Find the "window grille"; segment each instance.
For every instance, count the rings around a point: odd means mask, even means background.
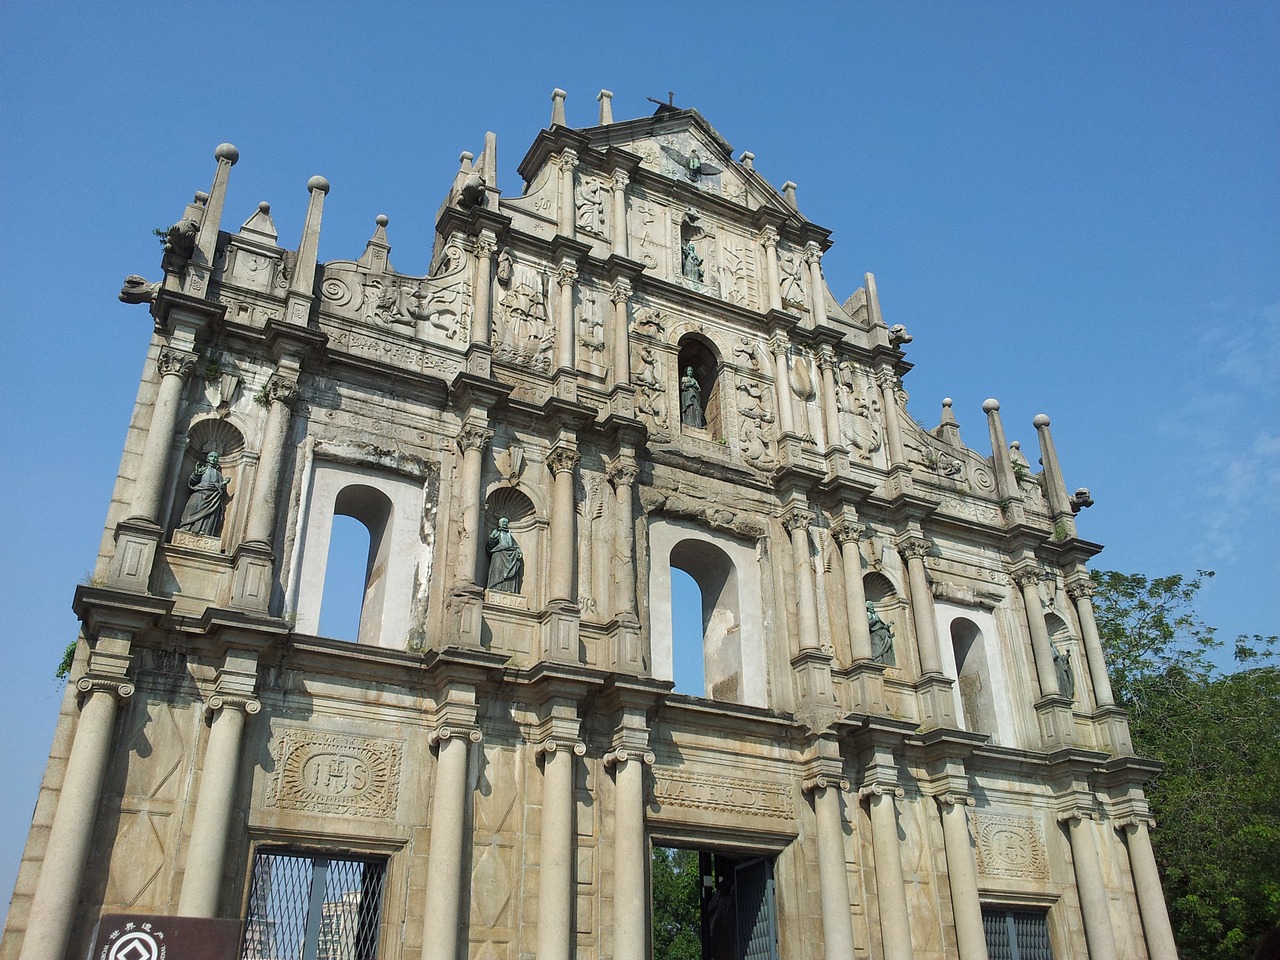
[[[1050,942],[1046,912],[1033,910],[1016,910],[997,907],[982,907],[982,916],[988,952],[989,960],[1053,960]]]
[[[385,861],[347,859],[274,852],[258,852],[253,863],[249,901],[240,960],[376,960],[381,902],[386,869]]]

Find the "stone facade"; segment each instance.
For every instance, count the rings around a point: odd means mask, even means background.
[[[5,930],[3,958],[57,960],[84,955],[100,912],[244,918],[269,899],[249,891],[255,856],[276,851],[381,864],[378,958],[643,958],[648,954],[650,845],[683,847],[766,867],[769,917],[752,928],[774,957],[983,958],[1003,908],[1039,916],[1056,958],[1174,957],[1151,852],[1142,784],[1155,768],[1133,755],[1124,714],[1113,701],[1093,620],[1086,562],[1101,548],[1080,538],[1054,450],[1047,417],[1037,418],[1042,472],[1005,440],[997,402],[984,403],[994,457],[964,447],[948,400],[933,431],[905,413],[906,331],[883,320],[873,277],[841,303],[822,278],[829,233],[798,212],[793,183],[775,191],[696,111],[662,105],[652,117],[615,123],[604,92],[599,126],[569,129],[556,91],[553,119],[520,161],[521,195],[501,196],[494,135],[462,164],[438,214],[435,251],[426,277],[394,271],[384,216],[358,260],[316,263],[327,182],[315,177],[298,249],[282,247],[265,203],[234,233],[220,228],[235,147],[219,146],[215,178],[171,231],[161,282],[131,277],[120,297],[149,305],[155,328],[93,582],[75,592],[82,638]],[[356,518],[372,537],[358,643],[317,637],[333,516]],[[673,694],[672,567],[693,576],[703,594],[706,697]],[[501,517],[523,554],[518,577],[494,588],[485,551]],[[200,479],[229,493],[217,525],[177,527]],[[197,471],[215,451],[218,475]]]

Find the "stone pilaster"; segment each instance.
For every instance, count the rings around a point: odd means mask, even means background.
[[[458,489],[454,491],[455,503],[460,503],[460,533],[451,562],[453,573],[453,585],[450,589],[449,612],[457,627],[456,643],[466,647],[479,647],[481,643],[484,585],[485,579],[479,576],[479,555],[482,532],[480,528],[483,493],[481,489],[482,459],[484,451],[495,434],[480,422],[466,421],[459,431],[455,441],[462,461],[457,474]]]
[[[1039,583],[1046,578],[1046,573],[1036,565],[1024,563],[1014,569],[1013,579],[1020,589],[1031,641],[1041,695],[1035,704],[1045,745],[1051,747],[1068,745],[1074,741],[1074,723],[1071,699],[1060,693],[1053,654],[1039,591]]]
[[[80,712],[54,817],[47,839],[44,858],[29,910],[19,960],[64,960],[73,924],[80,914],[79,901],[81,882],[87,866],[96,815],[109,758],[118,704],[134,694],[134,684],[126,678],[131,662],[132,630],[101,629],[89,659],[88,672],[75,682]]]
[[[617,960],[645,960],[649,937],[647,927],[647,879],[649,864],[644,811],[644,765],[654,763],[656,757],[648,748],[647,731],[635,726],[625,726],[615,734],[614,746],[604,757],[605,766],[613,769],[615,781],[613,919],[613,935],[612,956]]]
[[[629,385],[631,380],[630,353],[628,327],[628,304],[633,291],[631,282],[625,278],[619,278],[614,282],[610,291],[610,299],[613,304],[614,312],[612,331],[612,342],[610,380],[611,388],[621,385]]]
[[[472,345],[490,346],[491,341],[492,319],[492,297],[493,257],[496,250],[496,237],[488,230],[479,232],[473,242],[473,252],[475,259],[475,271],[473,303],[473,315],[470,333],[470,341]]]
[[[1149,836],[1150,820],[1144,817],[1132,817],[1118,824],[1126,841],[1137,899],[1149,957],[1176,960],[1177,951],[1156,863]]]
[[[897,375],[890,370],[883,370],[876,376],[876,382],[881,394],[881,404],[883,412],[889,464],[891,468],[907,464],[902,439],[898,399],[899,383]]]
[[[822,377],[823,416],[825,424],[827,454],[846,454],[840,429],[838,404],[835,377],[837,362],[834,351],[829,344],[823,344],[819,350],[817,361]]]
[[[260,712],[260,704],[255,696],[257,657],[254,653],[233,650],[229,652],[206,707],[211,726],[204,757],[177,913],[183,917],[217,917],[230,820],[234,804],[245,718]]]
[[[1090,960],[1117,960],[1117,951],[1107,895],[1093,833],[1091,813],[1078,807],[1074,807],[1059,814],[1059,820],[1067,822],[1079,901],[1084,923],[1085,935]]]
[[[1094,585],[1086,572],[1068,580],[1066,590],[1076,609],[1096,705],[1102,707],[1114,705],[1115,701],[1098,632],[1092,600]]]
[[[803,256],[808,267],[811,313],[813,325],[819,325],[825,320],[826,310],[823,276],[821,270],[821,259],[822,253],[818,243],[810,242],[804,247]]]
[[[578,722],[571,705],[553,702],[548,706],[535,734],[535,755],[541,759],[543,775],[538,896],[537,955],[540,960],[567,960],[573,955],[574,932],[571,920],[574,900],[574,796],[573,791],[575,758],[585,755],[585,746],[578,738]]]
[[[769,310],[782,310],[777,251],[777,243],[780,237],[777,229],[771,226],[766,226],[759,233],[758,240],[764,250],[765,279],[768,295]]]
[[[917,684],[922,710],[922,726],[926,728],[955,726],[955,704],[951,681],[943,672],[932,592],[929,585],[924,559],[933,549],[932,542],[922,536],[911,534],[898,541],[897,548],[907,568],[912,618],[919,652],[921,676]]]
[[[869,806],[872,825],[873,850],[875,859],[875,873],[883,956],[885,960],[914,960],[904,879],[900,855],[895,801],[905,796],[902,788],[891,782],[878,780],[864,784],[859,793]]]
[[[843,774],[843,765],[837,744],[830,740],[821,740],[815,746],[806,763],[802,789],[812,794],[817,825],[819,870],[822,904],[823,952],[826,957],[854,957],[854,947],[850,903],[851,899],[845,857],[843,819],[841,811],[841,793],[849,789],[850,784]]]
[[[794,421],[793,394],[790,384],[788,360],[789,340],[784,334],[778,333],[771,338],[770,347],[774,357],[774,378],[775,396],[778,407],[778,421],[780,433],[784,435],[794,435]]]
[[[962,792],[948,792],[936,797],[941,813],[947,869],[960,960],[988,960],[977,881],[976,864],[972,848],[966,809],[975,805],[974,797]]]
[[[575,663],[580,662],[579,645],[579,612],[574,596],[577,574],[576,512],[574,494],[574,479],[579,456],[573,445],[560,442],[552,449],[547,458],[547,466],[553,477],[550,548],[549,600],[543,653],[547,659]]]
[[[612,252],[619,256],[628,257],[628,235],[626,215],[627,208],[626,189],[631,179],[625,171],[615,170],[611,179],[612,199]]]
[[[561,236],[575,237],[575,170],[579,163],[577,152],[566,148],[556,160],[559,170],[559,194],[557,230]]]
[[[576,282],[578,278],[578,271],[575,264],[563,259],[556,268],[556,279],[558,286],[557,335],[557,374],[561,371],[574,371],[576,367],[575,352],[576,339],[574,302]]]

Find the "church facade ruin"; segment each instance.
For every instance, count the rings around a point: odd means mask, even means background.
[[[519,163],[519,196],[498,190],[496,136],[463,161],[437,215],[434,252],[424,277],[393,270],[385,216],[358,259],[316,262],[327,181],[313,177],[302,238],[289,250],[264,203],[235,231],[222,222],[235,147],[219,146],[215,176],[168,233],[161,281],[129,277],[120,299],[148,306],[155,327],[93,579],[74,594],[83,631],[5,930],[5,960],[63,960],[89,952],[102,913],[235,919],[245,960],[643,959],[650,956],[654,851],[696,850],[706,958],[1168,958],[1176,955],[1155,868],[1142,785],[1156,769],[1133,753],[1124,712],[1114,703],[1093,616],[1087,562],[1101,547],[1078,537],[1075,516],[1089,494],[1067,492],[1046,417],[1035,418],[1041,470],[1006,436],[996,401],[983,404],[993,457],[966,448],[948,400],[931,431],[905,412],[906,331],[883,318],[873,277],[842,301],[822,277],[830,233],[798,211],[794,183],[775,190],[695,111],[662,104],[652,116],[617,123],[603,91],[598,126],[569,128],[557,90],[552,119]],[[351,518],[369,532],[358,636],[344,641],[319,635],[334,518]],[[702,596],[703,696],[674,693],[673,570],[689,574]]]

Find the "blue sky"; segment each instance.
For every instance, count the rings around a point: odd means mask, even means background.
[[[216,143],[239,146],[223,225],[233,228],[268,199],[284,245],[297,245],[311,174],[329,178],[321,259],[357,257],[381,212],[389,216],[393,263],[405,273],[425,271],[436,210],[464,149],[479,154],[486,129],[498,132],[500,189],[519,193],[515,165],[550,114],[552,88],[567,89],[570,125],[595,123],[597,90],[612,89],[617,120],[650,113],[649,96],[696,108],[773,183],[795,180],[802,212],[835,232],[823,270],[841,300],[875,272],[887,322],[909,327],[911,413],[931,428],[949,395],[967,443],[988,450],[981,400],[999,397],[1009,435],[1034,451],[1033,414],[1050,413],[1068,487],[1089,486],[1098,504],[1080,517],[1081,536],[1108,544],[1098,566],[1155,575],[1216,568],[1200,611],[1225,634],[1278,632],[1280,461],[1280,8],[1274,3],[661,4],[435,5],[227,3],[200,5],[9,4],[0,13],[3,155],[0,165],[0,346],[8,366],[0,385],[6,455],[0,463],[5,670],[0,678],[0,740],[8,774],[0,791],[0,888],[11,889],[61,695],[50,674],[77,626],[69,606],[74,585],[91,569],[151,326],[145,311],[114,299],[125,274],[159,275],[159,246],[150,231],[176,221],[194,191],[209,189]]]

